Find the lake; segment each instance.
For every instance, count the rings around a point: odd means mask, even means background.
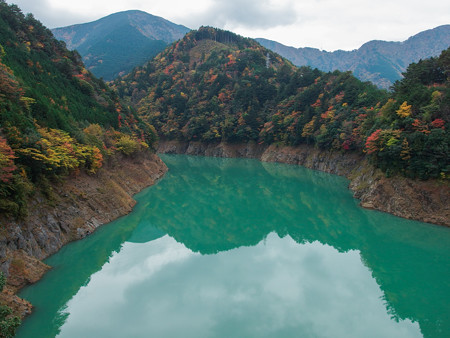
[[[291,165],[260,162],[256,160],[195,157],[182,155],[160,155],[170,170],[158,183],[135,196],[138,203],[132,213],[102,227],[88,238],[69,244],[44,262],[54,267],[40,282],[21,291],[20,295],[34,304],[35,312],[25,320],[18,332],[18,337],[339,337],[450,337],[450,229],[403,219],[387,214],[361,208],[347,188],[348,181],[344,178]]]

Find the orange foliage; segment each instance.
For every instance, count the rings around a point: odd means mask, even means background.
[[[435,128],[440,128],[444,130],[445,128],[445,121],[442,119],[438,118],[434,120],[431,123],[432,127]]]
[[[415,119],[413,123],[412,124],[414,130],[421,132],[425,134],[427,134],[431,132],[428,130],[428,126],[425,123],[418,119]]]
[[[372,133],[367,139],[365,145],[365,149],[367,153],[367,154],[371,154],[377,151],[378,151],[378,143],[382,129],[378,129]]]
[[[0,179],[3,183],[7,183],[13,178],[13,172],[18,168],[14,164],[14,160],[16,157],[13,150],[11,148],[7,143],[5,139],[0,136]]]
[[[319,99],[317,99],[315,103],[311,105],[311,107],[316,108],[321,106],[321,100]]]

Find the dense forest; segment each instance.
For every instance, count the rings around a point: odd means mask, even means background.
[[[78,53],[67,50],[62,42],[56,40],[50,31],[46,28],[30,14],[24,16],[17,6],[8,4],[0,0],[0,213],[19,215],[26,213],[26,198],[38,189],[47,194],[50,187],[49,182],[63,176],[83,170],[93,174],[99,169],[106,158],[117,152],[128,154],[144,148],[152,147],[157,137],[153,127],[139,119],[137,114],[122,105],[117,96],[104,82],[94,77],[84,66]]]
[[[0,0],[0,217],[25,217],[30,196],[38,192],[51,199],[52,182],[57,182],[62,178],[82,172],[93,175],[115,154],[132,155],[137,152],[156,147],[158,137],[186,141],[273,144],[293,146],[307,144],[325,150],[362,153],[388,176],[397,174],[420,179],[438,178],[447,181],[450,177],[450,49],[444,50],[439,57],[420,61],[409,66],[402,80],[395,83],[389,92],[357,79],[349,72],[324,72],[308,67],[298,67],[254,41],[223,30],[207,27],[192,31],[141,67],[107,85],[85,68],[77,51],[70,51],[30,14],[24,15],[16,5],[8,5],[4,0]],[[2,331],[13,333],[19,322],[7,307],[0,306],[0,326]],[[0,272],[0,292],[6,282]]]
[[[168,48],[151,61],[112,83],[118,94],[138,110],[139,116],[153,124],[162,138],[188,141],[217,142],[256,142],[262,144],[298,145],[306,143],[325,149],[347,152],[354,151],[363,153],[388,175],[401,174],[408,177],[424,179],[433,178],[448,178],[450,174],[449,147],[450,108],[449,95],[450,50],[444,51],[440,57],[421,61],[410,65],[401,81],[397,81],[390,92],[378,89],[372,84],[359,81],[349,72],[324,72],[306,67],[299,68],[250,39],[244,38],[229,32],[209,27],[201,27]]]

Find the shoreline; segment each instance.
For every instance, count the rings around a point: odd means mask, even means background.
[[[157,153],[171,153],[218,157],[254,158],[264,162],[275,162],[300,165],[308,168],[346,177],[350,180],[349,188],[362,207],[389,213],[404,218],[442,226],[450,227],[450,184],[436,180],[420,181],[398,176],[388,178],[378,169],[369,164],[363,156],[355,153],[341,153],[333,151],[324,151],[307,145],[293,146],[287,146],[249,144],[231,144],[223,143],[207,144],[199,142],[187,142],[160,140]]]
[[[6,221],[7,237],[0,239],[0,270],[8,272],[8,282],[0,297],[1,301],[12,308],[14,313],[23,318],[32,312],[32,305],[15,294],[23,287],[36,282],[51,268],[41,261],[57,252],[61,247],[70,242],[84,238],[99,227],[131,212],[136,202],[132,197],[137,193],[154,184],[167,172],[168,168],[157,155],[147,153],[131,157],[119,156],[110,159],[98,174],[91,176],[82,173],[76,176],[67,178],[63,184],[52,186],[56,198],[49,203],[42,195],[34,196],[30,202],[30,213],[24,220],[10,220]],[[207,144],[196,142],[160,141],[157,153],[180,154],[215,157],[244,158],[253,158],[265,162],[275,162],[298,165],[348,178],[350,182],[348,187],[359,201],[362,207],[382,211],[401,217],[437,225],[450,227],[450,189],[449,184],[432,181],[416,181],[401,177],[386,178],[382,172],[369,164],[361,155],[324,151],[305,145],[296,147],[250,144]]]
[[[168,168],[156,154],[145,152],[130,156],[117,155],[108,159],[103,168],[96,175],[88,175],[83,173],[65,178],[63,183],[51,185],[52,195],[50,200],[38,193],[30,199],[28,215],[23,219],[0,218],[5,227],[5,236],[0,238],[0,268],[7,276],[7,283],[3,291],[0,295],[0,301],[11,308],[14,314],[23,318],[32,312],[32,304],[17,296],[17,292],[25,286],[37,282],[51,268],[42,261],[58,251],[66,244],[84,238],[95,231],[99,227],[131,212],[136,203],[133,196],[144,189],[154,184],[167,172]]]

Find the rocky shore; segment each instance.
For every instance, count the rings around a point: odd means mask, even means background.
[[[156,154],[142,153],[132,157],[118,156],[110,159],[96,175],[89,175],[82,173],[69,177],[62,182],[52,184],[49,198],[37,192],[30,202],[28,216],[20,220],[1,218],[2,232],[0,239],[0,268],[8,277],[8,283],[0,297],[0,301],[11,307],[15,313],[23,317],[30,313],[32,305],[16,296],[17,291],[24,286],[38,281],[49,268],[42,260],[55,253],[64,245],[71,241],[83,238],[94,231],[98,227],[130,212],[136,203],[132,197],[136,193],[149,186],[166,173],[167,167]],[[253,158],[268,162],[276,162],[299,165],[309,168],[347,177],[350,181],[349,187],[354,193],[354,197],[361,201],[361,206],[386,212],[402,217],[450,227],[450,188],[448,183],[434,180],[426,181],[417,181],[398,176],[386,178],[383,173],[369,164],[362,156],[322,150],[306,145],[296,147],[250,144],[205,144],[198,142],[161,141],[157,152],[217,157],[234,157]]]
[[[158,149],[158,153],[172,153],[218,157],[237,157],[254,158],[264,161],[301,165],[305,167],[347,177],[350,181],[349,188],[354,192],[354,197],[360,200],[363,207],[390,213],[401,217],[439,225],[450,226],[450,184],[435,180],[422,181],[409,179],[399,176],[387,178],[381,171],[375,168],[366,161],[363,156],[330,151],[323,151],[314,147],[305,145],[293,147],[271,145],[245,144],[205,144],[198,142],[161,141]]]
[[[0,270],[8,276],[7,284],[4,290],[0,295],[0,301],[11,307],[16,314],[23,317],[31,312],[31,304],[16,296],[16,292],[25,285],[36,282],[50,268],[40,261],[57,252],[61,247],[69,242],[83,238],[94,231],[101,225],[111,221],[130,212],[136,203],[132,196],[144,188],[154,184],[156,180],[163,176],[167,168],[157,155],[145,152],[129,156],[118,155],[110,159],[96,175],[89,175],[81,173],[69,177],[62,182],[51,184],[50,196],[45,197],[38,193],[33,196],[28,207],[28,215],[21,220],[4,218],[0,219],[2,226],[2,233],[0,237]]]

